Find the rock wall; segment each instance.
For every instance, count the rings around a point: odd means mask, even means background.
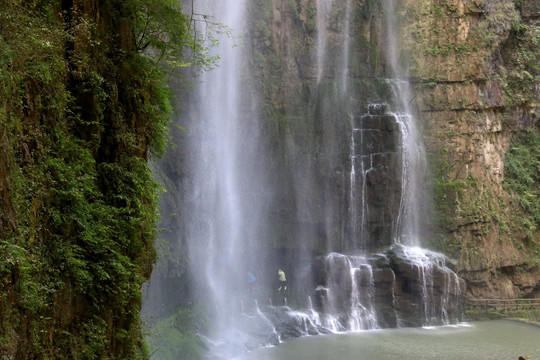
[[[422,126],[424,140],[429,154],[433,203],[420,210],[432,220],[424,241],[458,260],[457,270],[467,282],[468,295],[474,297],[514,297],[531,295],[538,286],[538,231],[521,228],[517,223],[522,210],[516,201],[516,195],[505,188],[505,155],[519,133],[538,127],[538,70],[533,64],[537,58],[523,48],[537,37],[538,5],[533,1],[412,0],[397,2],[399,38],[398,60],[407,71],[413,90],[410,102]],[[337,251],[347,248],[349,215],[347,165],[350,140],[345,138],[351,130],[350,114],[365,114],[369,103],[390,101],[388,89],[379,80],[388,76],[389,65],[386,51],[384,1],[351,1],[351,26],[346,30],[346,1],[334,1],[328,19],[326,47],[332,55],[323,60],[322,80],[317,81],[317,57],[314,49],[317,42],[316,2],[307,0],[251,2],[251,50],[274,159],[287,159],[273,163],[274,183],[279,194],[274,211],[278,226],[285,231],[273,241],[277,248],[295,249],[307,246],[309,252],[323,252],[330,239]],[[346,70],[343,63],[345,34],[352,38]],[[345,98],[340,95],[345,70],[348,93]],[[317,191],[330,196],[317,196]],[[298,222],[290,221],[297,214]]]
[[[538,267],[538,232],[533,230],[531,242],[526,239],[526,229],[517,225],[521,211],[515,200],[516,195],[505,187],[505,156],[520,132],[538,128],[538,95],[535,90],[538,85],[538,72],[534,69],[529,82],[513,83],[511,78],[530,66],[523,48],[529,35],[537,33],[537,4],[533,1],[410,1],[403,3],[400,13],[405,27],[402,54],[409,64],[411,80],[415,83],[415,102],[424,127],[426,144],[430,153],[435,187],[434,198],[439,227],[434,237],[448,254],[457,258],[460,275],[468,281],[468,295],[475,297],[492,297],[513,298],[532,294],[540,279]],[[521,65],[516,66],[513,57],[520,57]]]
[[[341,251],[351,247],[351,223],[349,207],[351,138],[353,125],[352,116],[366,114],[368,103],[383,99],[389,90],[376,75],[382,75],[382,69],[375,60],[376,73],[368,62],[377,55],[362,56],[371,51],[380,51],[375,45],[378,41],[375,36],[356,35],[374,25],[366,18],[363,23],[354,22],[355,17],[369,17],[369,11],[355,4],[356,12],[351,13],[349,27],[346,23],[346,1],[334,1],[326,18],[325,41],[325,55],[318,54],[321,33],[317,29],[316,1],[256,1],[250,2],[250,49],[254,64],[253,68],[263,109],[263,122],[271,139],[270,154],[273,178],[268,182],[275,184],[276,202],[272,211],[276,214],[277,228],[285,230],[272,241],[280,248],[304,248],[309,252],[324,254],[330,250]],[[346,54],[346,34],[350,34],[348,41],[368,44],[357,48],[364,54]],[[392,242],[387,231],[383,243]]]

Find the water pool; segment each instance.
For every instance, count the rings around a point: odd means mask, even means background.
[[[497,320],[465,323],[459,325],[429,328],[411,328],[376,330],[300,338],[274,347],[264,348],[238,356],[235,360],[362,360],[388,360],[392,359],[409,360],[435,359],[442,360],[495,360],[511,359],[516,360],[521,356],[528,356],[531,360],[540,359],[540,327],[508,320]]]

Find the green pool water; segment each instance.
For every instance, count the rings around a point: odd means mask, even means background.
[[[414,328],[375,330],[361,332],[299,338],[275,347],[264,348],[238,356],[235,360],[342,360],[381,359],[420,360],[424,359],[453,360],[490,360],[517,359],[521,356],[526,356],[533,360],[540,360],[540,327],[508,320],[464,323],[460,325],[430,328]]]

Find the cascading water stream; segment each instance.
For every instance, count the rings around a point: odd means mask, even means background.
[[[364,257],[355,256],[350,258],[352,287],[351,292],[351,313],[349,319],[349,329],[354,331],[379,328],[376,314],[373,305],[374,288],[373,271],[372,266],[368,263]],[[363,285],[365,289],[360,289],[359,285]]]
[[[418,139],[418,131],[413,117],[408,113],[393,113],[400,132],[401,168],[401,198],[400,198],[398,215],[394,226],[395,240],[398,243],[411,246],[418,246],[421,231],[419,207],[420,201],[427,201],[424,193],[420,192],[420,182],[419,177],[425,169],[425,152],[421,143]]]
[[[419,188],[425,188],[423,180],[426,169],[426,160],[425,151],[419,135],[418,126],[410,108],[411,98],[409,85],[406,79],[406,72],[399,66],[396,25],[396,5],[393,0],[389,0],[385,3],[387,53],[390,78],[386,82],[393,96],[391,102],[396,111],[391,113],[388,104],[372,104],[368,106],[368,112],[358,120],[354,120],[351,138],[349,208],[351,234],[350,249],[365,251],[368,234],[365,230],[373,220],[368,216],[370,209],[367,198],[374,198],[374,189],[368,190],[368,185],[373,183],[369,172],[374,172],[373,178],[379,173],[386,172],[394,157],[399,159],[395,172],[399,180],[400,195],[397,201],[398,207],[392,222],[392,235],[393,243],[399,246],[400,257],[411,265],[417,275],[411,274],[410,283],[405,283],[408,292],[417,293],[422,305],[417,311],[423,316],[422,325],[429,325],[454,321],[455,315],[451,320],[447,308],[450,304],[452,297],[459,296],[459,283],[456,275],[444,263],[442,255],[432,253],[428,256],[427,251],[419,248],[422,231],[422,221],[421,204],[429,198]],[[372,306],[372,297],[364,296],[364,304],[360,300],[356,273],[360,270],[351,266],[351,289],[342,286],[341,291],[350,292],[350,312],[348,318],[348,328],[352,329],[377,327],[377,311],[370,311],[367,317],[368,306]],[[395,293],[396,269],[391,269],[392,283],[392,306],[396,308],[400,305]],[[332,311],[336,313],[340,312],[336,305],[336,286],[330,286],[329,295]],[[380,140],[392,133],[393,129],[397,129],[394,144],[381,144]],[[394,312],[396,326],[402,322],[399,314]],[[373,320],[366,327],[366,318]],[[417,289],[410,285],[414,282],[418,283]],[[338,328],[343,326],[343,322],[338,320]],[[440,303],[435,304],[435,298],[440,298]],[[347,256],[349,263],[355,257]],[[338,255],[332,255],[332,259],[338,259]],[[331,319],[340,319],[338,315]],[[444,282],[439,285],[436,280]],[[442,286],[442,290],[434,290]],[[340,259],[337,263],[345,262]]]
[[[399,51],[398,38],[396,26],[397,22],[397,10],[395,0],[385,0],[386,32],[386,49],[390,73],[387,81],[393,94],[394,105],[397,109],[394,115],[399,126],[402,157],[401,175],[402,187],[398,217],[395,223],[395,241],[401,244],[413,246],[419,246],[420,232],[420,202],[427,199],[420,190],[421,177],[426,170],[426,159],[424,147],[420,139],[418,127],[410,106],[412,99],[410,88],[407,78],[407,70],[400,65],[398,53]]]
[[[264,173],[260,171],[261,158],[257,156],[259,138],[256,115],[246,89],[245,47],[235,45],[235,39],[224,36],[218,38],[220,45],[215,51],[220,57],[219,67],[201,75],[194,101],[188,116],[192,121],[190,148],[194,155],[190,159],[189,171],[192,177],[190,181],[186,181],[186,193],[193,196],[190,215],[195,220],[186,224],[185,234],[189,239],[190,271],[201,297],[205,298],[213,310],[211,336],[218,341],[229,336],[243,326],[240,314],[248,311],[245,305],[253,303],[248,299],[244,300],[243,292],[246,288],[246,274],[254,272],[259,250],[253,239],[265,217],[263,199],[252,195],[258,193],[264,181]],[[222,24],[231,28],[235,34],[243,34],[245,30],[245,2],[241,0],[218,0],[195,4],[198,8],[192,12],[208,14],[208,21]],[[208,22],[199,22],[201,37],[205,33]]]

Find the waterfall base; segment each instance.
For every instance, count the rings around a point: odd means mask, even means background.
[[[243,313],[231,319],[230,326],[227,332],[231,336],[218,344],[212,343],[210,347],[216,351],[210,351],[221,356],[230,356],[259,347],[273,345],[297,337],[348,331],[357,331],[384,328],[436,326],[458,323],[461,319],[463,286],[444,255],[419,248],[400,245],[392,245],[381,252],[366,256],[345,255],[336,253],[331,253],[325,257],[317,257],[312,260],[312,277],[319,280],[315,284],[311,294],[303,294],[309,299],[308,308],[295,310],[288,306],[264,306],[260,308],[254,299],[252,308],[245,307]]]

